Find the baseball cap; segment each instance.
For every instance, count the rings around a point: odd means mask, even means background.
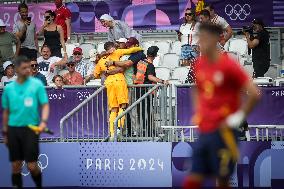
[[[152,46],[150,47],[149,47],[147,51],[147,55],[152,57],[156,57],[159,50],[160,49],[156,46]]]
[[[10,61],[6,61],[5,63],[4,61],[3,67],[5,71],[7,67],[11,65],[12,65],[14,64]]]
[[[95,49],[91,49],[89,52],[90,61],[93,62],[96,60],[97,50]]]
[[[103,14],[100,18],[100,20],[113,21],[114,20],[113,17],[112,17],[108,14]]]
[[[134,45],[139,45],[139,41],[134,37],[130,37],[126,43],[126,45],[128,48]]]
[[[118,40],[116,40],[116,42],[123,43],[127,43],[128,40],[125,38],[121,38]]]
[[[6,27],[5,23],[4,22],[1,18],[0,20],[0,27]]]
[[[253,20],[252,23],[255,24],[262,25],[260,26],[264,27],[264,24],[262,20],[263,19],[257,18]]]
[[[76,52],[80,52],[79,53],[83,54],[82,51],[83,50],[79,47],[76,47],[75,49],[74,47],[73,54]]]

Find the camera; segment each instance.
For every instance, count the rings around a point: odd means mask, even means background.
[[[237,35],[241,35],[245,32],[247,32],[252,35],[253,33],[253,26],[243,26],[242,29],[242,31],[238,31],[237,34]]]

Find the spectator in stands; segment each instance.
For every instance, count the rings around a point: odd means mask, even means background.
[[[153,62],[159,50],[160,49],[156,46],[152,46],[148,48],[147,53],[147,58],[138,62],[138,63],[134,69],[134,84],[156,84],[154,83],[168,84],[168,81],[165,81],[156,77],[155,66],[154,68]],[[147,100],[142,101],[142,112],[140,112],[140,103],[137,107],[138,113],[138,120],[141,120],[140,117],[142,116],[142,122],[144,122],[139,124],[143,126],[143,133],[139,133],[146,137],[150,137],[154,134],[153,130],[149,129],[154,127],[152,126],[151,128],[151,116],[154,112],[151,112],[151,103],[152,101],[150,95],[149,97],[148,95]],[[141,97],[145,94],[147,93],[148,89],[146,88],[137,88],[136,91],[136,97],[137,99]],[[148,130],[148,132],[145,131]]]
[[[46,86],[47,86],[47,82],[46,78],[43,74],[38,71],[39,64],[38,63],[36,59],[32,59],[30,63],[31,63],[31,75],[36,78],[42,81],[43,85]]]
[[[108,35],[108,41],[115,42],[121,38],[126,38],[135,37],[141,44],[142,40],[142,36],[139,34],[134,30],[128,26],[125,22],[118,20],[114,20],[110,15],[106,14],[105,14],[100,17],[100,20],[103,26],[109,28]]]
[[[53,80],[52,80],[55,85],[55,89],[62,89],[64,84],[63,82],[64,78],[60,75],[55,75],[57,76],[54,76]]]
[[[3,65],[4,70],[5,74],[6,75],[2,77],[1,80],[1,86],[3,87],[7,85],[9,83],[16,80],[17,78],[17,76],[15,74],[14,66],[12,62],[10,61],[6,61]]]
[[[198,44],[199,40],[198,33],[199,24],[196,20],[195,11],[192,9],[187,8],[185,12],[185,23],[183,23],[180,27],[178,35],[178,38],[181,43],[182,47],[181,52],[182,65],[185,66],[190,66],[192,62],[194,62],[196,57],[199,55],[198,50],[199,49]]]
[[[74,47],[73,54],[73,59],[75,63],[76,67],[75,65],[75,71],[80,73],[83,78],[84,78],[84,83],[86,78],[87,79],[88,76],[90,76],[90,72],[89,70],[92,65],[91,63],[83,58],[83,52],[81,48],[80,47],[76,47],[75,49]],[[91,73],[92,75],[92,72]]]
[[[63,77],[63,83],[66,85],[82,85],[84,84],[84,80],[82,76],[79,72],[75,71],[76,63],[73,58],[69,58],[69,59],[67,63],[68,73],[66,73]]]
[[[206,4],[205,3],[204,8],[210,12],[210,18],[212,23],[215,24],[220,25],[224,31],[224,32],[221,36],[221,40],[219,42],[221,48],[223,48],[225,44],[232,36],[233,35],[233,31],[231,27],[224,18],[216,14],[214,9],[213,5],[210,4]]]
[[[49,46],[45,45],[44,45],[41,50],[41,56],[38,58],[37,59],[38,65],[39,63],[38,70],[38,71],[44,75],[46,78],[48,86],[49,85],[52,83],[52,79],[59,71],[59,67],[61,66],[65,66],[66,64],[66,59],[63,59],[55,56],[51,56],[51,51]]]
[[[125,38],[121,38],[115,41],[118,43],[118,48],[121,49],[126,49],[127,48],[126,45],[127,39]]]
[[[21,3],[18,7],[18,11],[20,16],[20,20],[17,21],[14,25],[13,29],[13,33],[19,38],[21,42],[21,46],[20,50],[19,55],[23,55],[30,59],[35,59],[37,58],[38,48],[38,42],[36,32],[36,24],[31,21],[31,17],[28,16],[28,7],[25,3]]]
[[[209,23],[210,21],[210,12],[207,10],[205,9],[201,11],[199,15],[199,19],[200,23]]]
[[[10,60],[11,60],[16,56],[19,54],[20,47],[20,43],[19,39],[15,35],[11,33],[6,31],[6,26],[2,19],[0,19],[0,77],[2,78],[3,74],[4,76],[3,62]],[[13,44],[16,44],[16,51],[14,54],[13,48]]]
[[[65,42],[70,43],[71,37],[71,12],[67,7],[63,5],[62,0],[55,0],[56,9],[55,11],[56,17],[55,22],[56,24],[61,26],[64,32],[64,38]]]
[[[255,36],[250,36],[252,35],[248,32],[244,32],[245,35],[247,40],[248,46],[252,51],[252,57],[254,72],[254,78],[260,77],[264,77],[264,75],[268,70],[270,66],[270,49],[269,36],[269,32],[264,28],[264,24],[262,20],[260,19],[254,19],[252,23],[253,23],[253,29],[256,34]]]
[[[50,48],[52,54],[50,55],[62,58],[61,49],[62,46],[64,53],[64,57],[67,61],[67,56],[63,30],[61,26],[56,24],[54,21],[56,17],[56,16],[55,12],[49,10],[45,12],[45,17],[44,15],[45,20],[44,24],[39,32],[39,35],[43,34],[45,39],[44,44],[48,45]]]

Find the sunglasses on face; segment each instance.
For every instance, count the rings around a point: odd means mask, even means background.
[[[75,64],[67,64],[68,68],[69,66],[70,68],[75,66]]]
[[[34,68],[38,67],[38,64],[31,64],[31,67]]]
[[[193,16],[193,13],[185,13],[185,16]]]
[[[83,55],[80,53],[75,53],[72,55]]]
[[[50,16],[45,16],[45,21],[46,21],[50,19]]]

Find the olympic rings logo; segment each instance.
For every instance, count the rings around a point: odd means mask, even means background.
[[[48,156],[45,154],[40,154],[38,158],[38,161],[37,162],[39,167],[41,171],[42,173],[43,171],[43,170],[47,168],[48,164]],[[22,171],[21,175],[22,174],[23,176],[27,176],[31,173],[28,171]],[[23,163],[22,168],[24,168],[26,163],[25,162],[24,160]]]
[[[245,4],[242,6],[239,4],[235,4],[233,7],[231,4],[227,4],[225,8],[225,11],[226,15],[230,17],[230,19],[234,21],[238,19],[242,21],[246,19],[248,15],[252,14],[251,13],[251,8],[249,4]]]

